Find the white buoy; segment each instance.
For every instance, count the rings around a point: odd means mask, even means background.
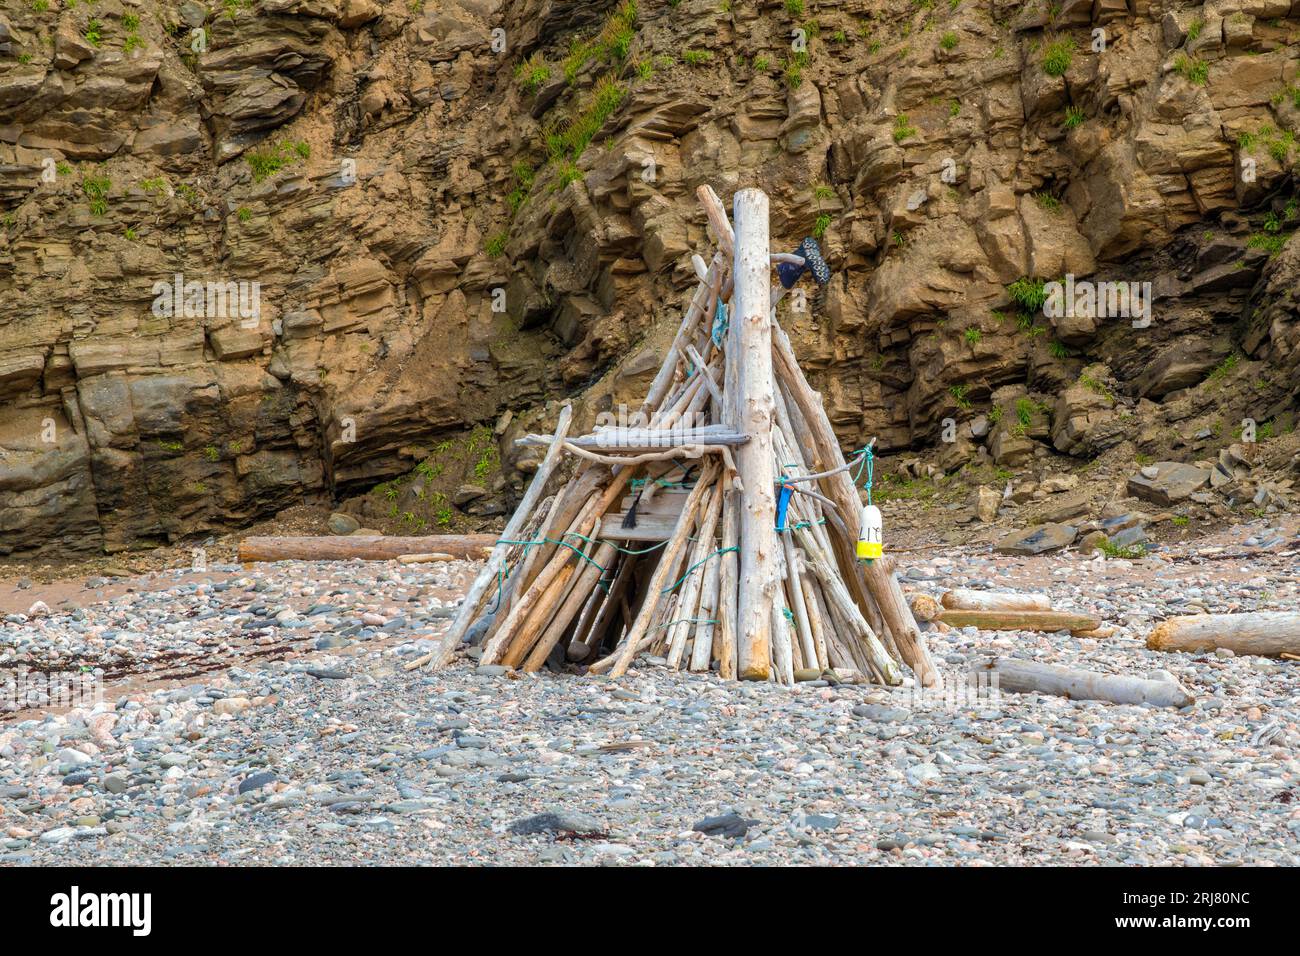
[[[859,560],[872,561],[883,557],[883,521],[881,511],[874,505],[865,505],[862,512],[860,536],[858,540],[856,552]]]

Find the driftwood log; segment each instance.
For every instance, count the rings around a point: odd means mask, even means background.
[[[945,609],[980,611],[1051,611],[1051,604],[1047,595],[1038,593],[1001,592],[966,589],[953,589],[945,593],[940,600]]]
[[[1147,638],[1147,648],[1154,650],[1191,652],[1225,648],[1239,654],[1266,656],[1300,655],[1300,612],[1252,612],[1237,614],[1211,614],[1180,616],[1168,619],[1158,624]]]
[[[1075,631],[1089,631],[1101,627],[1101,621],[1095,617],[1081,613],[1049,611],[1003,611],[945,610],[935,619],[953,627],[973,626],[982,630],[1032,630],[1052,632],[1064,630]]]
[[[266,537],[254,536],[243,539],[238,545],[238,559],[241,563],[270,562],[286,560],[394,560],[413,555],[424,555],[434,552],[464,559],[481,560],[491,552],[498,538],[496,534],[471,534],[411,537],[361,536]]]
[[[1135,705],[1146,704],[1162,707],[1182,708],[1194,702],[1195,698],[1176,681],[1148,679],[1126,675],[1112,675],[1073,669],[1055,665],[1009,658],[997,658],[985,661],[981,667],[996,676],[996,685],[999,691],[1046,694],[1080,700],[1096,700]]]

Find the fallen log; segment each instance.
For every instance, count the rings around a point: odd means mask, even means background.
[[[467,535],[401,536],[339,536],[285,537],[254,536],[243,539],[238,545],[238,559],[241,563],[270,562],[288,560],[394,560],[413,555],[427,555],[434,552],[456,558],[479,560],[490,554],[499,536],[495,534],[471,534]]]
[[[1146,646],[1151,650],[1192,652],[1223,648],[1242,654],[1265,656],[1280,656],[1284,654],[1300,654],[1300,612],[1251,612],[1236,614],[1205,614],[1173,617],[1158,624],[1147,638]]]
[[[1064,630],[1074,631],[1095,630],[1102,625],[1098,618],[1081,613],[1049,611],[997,611],[953,610],[945,609],[934,619],[954,627],[973,626],[982,630],[1030,630],[1054,632]]]
[[[956,610],[993,611],[1051,611],[1051,604],[1047,595],[1038,593],[1001,592],[966,589],[952,589],[943,594],[941,601],[944,608]]]
[[[1126,675],[1114,675],[1078,670],[1050,664],[1006,658],[986,659],[981,668],[991,673],[990,686],[995,677],[997,690],[1015,693],[1039,693],[1079,700],[1098,700],[1121,704],[1150,704],[1154,706],[1180,708],[1193,704],[1196,699],[1174,680],[1157,680]]]

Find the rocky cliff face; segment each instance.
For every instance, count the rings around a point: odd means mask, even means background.
[[[438,513],[500,511],[532,464],[514,452],[513,437],[545,426],[559,397],[581,396],[583,419],[642,392],[694,280],[689,255],[708,243],[693,188],[706,181],[725,196],[744,183],[769,190],[780,245],[819,235],[835,276],[804,310],[783,316],[847,446],[876,434],[884,450],[934,446],[948,469],[979,458],[1014,466],[1049,454],[1092,455],[1126,440],[1156,457],[1207,455],[1248,417],[1273,435],[1293,428],[1300,365],[1300,220],[1295,171],[1300,155],[1300,1],[1014,3],[1001,0],[422,0],[185,0],[5,0],[0,34],[0,553],[134,548],[239,525],[305,499],[347,496],[412,472],[432,482],[448,466],[460,491]],[[1111,308],[1055,308],[1052,281],[1095,291]]]

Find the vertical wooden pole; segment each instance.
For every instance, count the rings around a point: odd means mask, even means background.
[[[733,205],[735,240],[733,315],[737,328],[740,398],[737,410],[742,430],[749,435],[749,441],[738,448],[737,467],[743,483],[740,544],[740,569],[737,630],[740,678],[766,681],[771,675],[771,635],[777,579],[775,473],[771,434],[774,418],[771,323],[771,273],[769,253],[769,198],[759,189],[744,189],[737,193]]]

